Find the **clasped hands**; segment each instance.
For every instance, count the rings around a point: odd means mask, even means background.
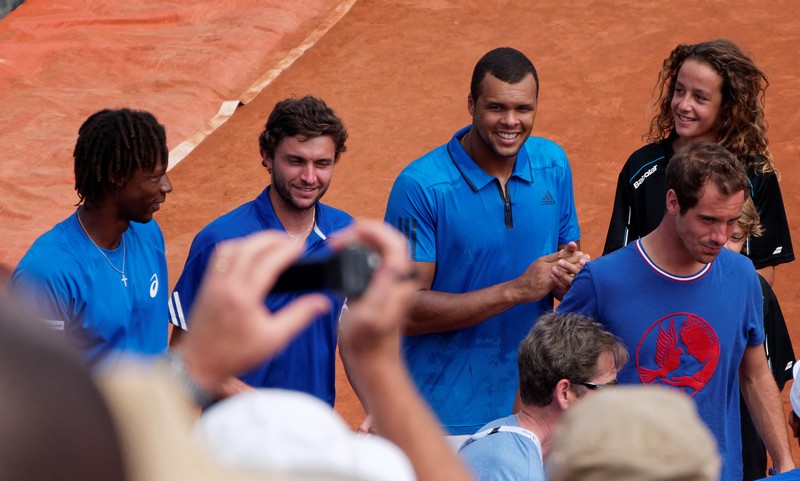
[[[522,275],[515,279],[523,291],[524,302],[532,302],[541,299],[551,292],[559,301],[569,289],[574,278],[590,259],[589,255],[578,250],[577,242],[569,242],[565,247],[558,251],[541,257],[531,264]]]

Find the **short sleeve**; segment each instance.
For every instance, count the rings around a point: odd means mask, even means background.
[[[606,238],[603,255],[613,252],[627,245],[629,229],[629,221],[631,218],[631,204],[626,186],[629,184],[624,177],[624,168],[618,176],[613,207]]]
[[[757,273],[753,272],[753,275],[748,279],[747,300],[744,313],[747,332],[747,345],[751,347],[763,344],[765,340],[763,310],[763,296],[761,287]]]
[[[557,308],[556,311],[560,313],[570,312],[574,312],[588,317],[594,319],[598,319],[598,300],[591,271],[591,262],[584,266],[573,280],[570,288]]]
[[[419,262],[436,262],[436,219],[433,202],[429,194],[415,178],[402,172],[393,185],[386,208],[385,221],[406,236],[411,260]]]
[[[57,275],[48,275],[32,271],[23,266],[19,266],[13,272],[8,285],[8,291],[11,296],[24,304],[51,328],[56,331],[64,332],[69,330],[76,316],[75,307],[66,295],[71,290],[68,286],[69,282]]]
[[[169,322],[184,331],[188,329],[188,315],[191,309],[195,297],[202,281],[207,265],[210,256],[213,251],[213,245],[200,248],[197,247],[197,238],[191,248],[185,265],[180,277],[177,282],[169,299],[168,305],[169,311]]]
[[[747,255],[752,261],[756,269],[777,265],[793,261],[795,259],[790,232],[778,179],[774,172],[759,174],[749,171],[749,176],[752,186],[753,201],[759,213],[761,223],[764,228],[764,236],[751,238],[749,242],[749,251]]]
[[[765,333],[765,341],[767,348],[767,357],[778,388],[782,390],[786,382],[792,378],[792,368],[796,358],[783,314],[777,298],[766,280],[759,276],[763,297],[763,321]]]
[[[561,209],[559,235],[558,245],[564,245],[571,241],[578,241],[580,238],[580,231],[575,204],[573,182],[570,165],[564,153],[564,157],[563,174],[560,180],[561,184],[559,190],[561,197],[561,202],[559,202]]]

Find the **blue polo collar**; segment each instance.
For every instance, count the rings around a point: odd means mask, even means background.
[[[456,132],[446,146],[448,153],[456,168],[458,169],[465,181],[473,191],[477,191],[483,188],[490,183],[496,178],[483,171],[480,167],[466,152],[461,144],[461,140],[466,133],[471,129],[471,126],[467,126]],[[530,165],[528,154],[524,146],[518,152],[512,176],[528,183],[533,183],[533,176]]]
[[[275,212],[268,194],[271,187],[271,183],[261,192],[255,200],[254,205],[256,214],[263,228],[284,231],[286,230],[278,218]],[[309,236],[306,242],[307,246],[312,245],[325,240],[328,236],[323,232],[328,230],[328,225],[322,226],[326,221],[320,207],[319,201],[315,206],[316,214],[316,225]]]

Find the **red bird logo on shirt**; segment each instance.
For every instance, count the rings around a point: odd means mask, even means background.
[[[715,331],[709,323],[695,314],[678,312],[663,317],[651,325],[643,335],[636,352],[636,367],[641,383],[667,385],[677,388],[691,397],[698,393],[711,381],[719,363],[720,353],[720,344]]]
[[[678,338],[674,324],[671,320],[668,331],[664,329],[663,325],[659,327],[659,332],[657,340],[656,363],[659,369],[651,369],[641,368],[640,375],[643,381],[647,383],[651,382],[659,377],[667,377],[668,374],[678,368],[680,364],[680,358],[684,351],[683,349],[678,347]]]

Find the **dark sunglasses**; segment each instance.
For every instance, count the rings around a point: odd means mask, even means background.
[[[617,386],[618,383],[616,379],[603,384],[599,384],[588,382],[576,382],[576,384],[583,386],[591,390],[595,390],[607,388],[611,388]]]

